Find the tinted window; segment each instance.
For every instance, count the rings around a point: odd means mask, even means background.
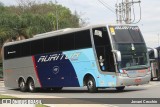
[[[31,44],[31,55],[39,54],[43,53],[43,40],[34,40],[36,41],[32,41]]]
[[[21,55],[21,45],[20,44],[16,44],[18,45],[6,46],[4,49],[4,53],[5,57],[4,55],[5,59],[7,59],[14,58],[22,56]]]
[[[141,33],[138,27],[136,26],[110,26],[109,29],[110,27],[111,36],[116,43],[143,43],[144,41],[142,37]]]
[[[109,37],[107,31],[107,29],[105,28],[95,28],[97,29],[93,29],[94,38],[94,42],[96,46],[100,46],[109,45],[110,44]],[[95,33],[98,32],[100,33]]]
[[[58,47],[60,47],[58,45],[59,41],[59,37],[52,37],[44,39],[44,53],[54,52],[58,51]]]
[[[74,48],[74,34],[72,33],[73,34],[69,34],[60,36],[59,45],[59,49],[60,51],[65,50],[73,50]]]
[[[149,51],[149,57],[150,59],[154,59],[154,53],[151,49],[151,51]]]
[[[119,44],[115,44],[115,49],[120,51],[121,53],[121,60],[122,60],[120,64],[119,62],[119,68],[135,69],[142,67],[143,66],[138,66],[141,65],[146,65],[148,64],[147,55],[146,56],[147,51],[146,47],[144,43],[133,43],[135,44],[125,43],[126,44],[122,43],[117,43]],[[134,51],[132,48],[134,45]]]
[[[144,42],[140,31],[139,29],[134,30],[130,29],[129,31],[132,38],[134,42],[141,42],[139,43]]]
[[[91,47],[91,43],[90,32],[89,30],[85,30],[85,31],[76,32],[75,35],[75,49],[87,48]]]
[[[8,46],[4,48],[5,59],[8,59],[18,57],[23,57],[33,55],[45,53],[61,51],[65,50],[69,50],[78,49],[87,48],[91,47],[91,43],[90,32],[89,30],[84,30],[86,31],[81,31],[74,33],[63,35],[60,36],[47,38],[39,40],[29,41],[31,42],[26,42],[19,44],[11,46]]]
[[[30,54],[30,42],[26,42],[21,44],[19,45],[21,45],[21,49],[22,53],[21,55],[22,57],[27,56],[31,55]]]

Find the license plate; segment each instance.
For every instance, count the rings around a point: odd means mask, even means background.
[[[138,73],[145,73],[147,71],[145,70],[138,70]]]
[[[141,81],[141,79],[135,79],[136,84],[137,83],[140,83]]]
[[[128,71],[128,74],[136,74],[136,71]]]

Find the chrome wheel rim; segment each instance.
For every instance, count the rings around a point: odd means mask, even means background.
[[[31,91],[34,90],[34,83],[32,81],[29,85],[29,87]]]
[[[92,88],[93,87],[93,83],[90,79],[87,84],[88,86],[88,88]]]
[[[22,88],[26,85],[25,84],[23,80],[20,84],[20,88]]]

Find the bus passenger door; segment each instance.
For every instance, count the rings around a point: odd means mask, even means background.
[[[103,46],[98,46],[100,47],[96,47],[97,57],[100,69],[103,71],[105,71],[106,70],[108,66],[106,66],[105,53],[104,49],[105,51],[105,47]]]
[[[93,29],[93,33],[94,43],[96,51],[98,63],[99,63],[99,68],[100,66],[101,71],[108,72],[115,72],[115,68],[113,54],[111,51],[111,45],[107,29],[106,27],[100,27],[102,28],[97,28]]]

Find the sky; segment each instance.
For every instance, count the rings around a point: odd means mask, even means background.
[[[57,0],[58,4],[60,4],[68,8],[73,12],[76,10],[81,16],[81,17],[89,22],[89,24],[87,25],[103,24],[103,23],[112,24],[116,23],[115,4],[118,3],[122,2],[122,0],[100,0],[102,1],[109,5],[110,9],[107,8],[100,3],[99,0]],[[141,0],[141,21],[137,24],[140,28],[143,36],[145,40],[148,47],[152,47],[152,48],[156,47],[160,45],[160,4],[160,0]],[[0,2],[1,2],[8,6],[11,5],[17,5],[17,1],[19,0],[0,0]],[[136,18],[136,20],[139,20],[140,14],[140,9],[138,4],[135,4],[134,6]],[[37,0],[37,1],[42,3],[51,1],[55,2],[55,0]],[[133,1],[137,1],[139,0],[135,0]],[[112,10],[112,11],[110,10],[111,8]],[[133,14],[131,15],[133,16]],[[133,19],[133,17],[131,18]]]

